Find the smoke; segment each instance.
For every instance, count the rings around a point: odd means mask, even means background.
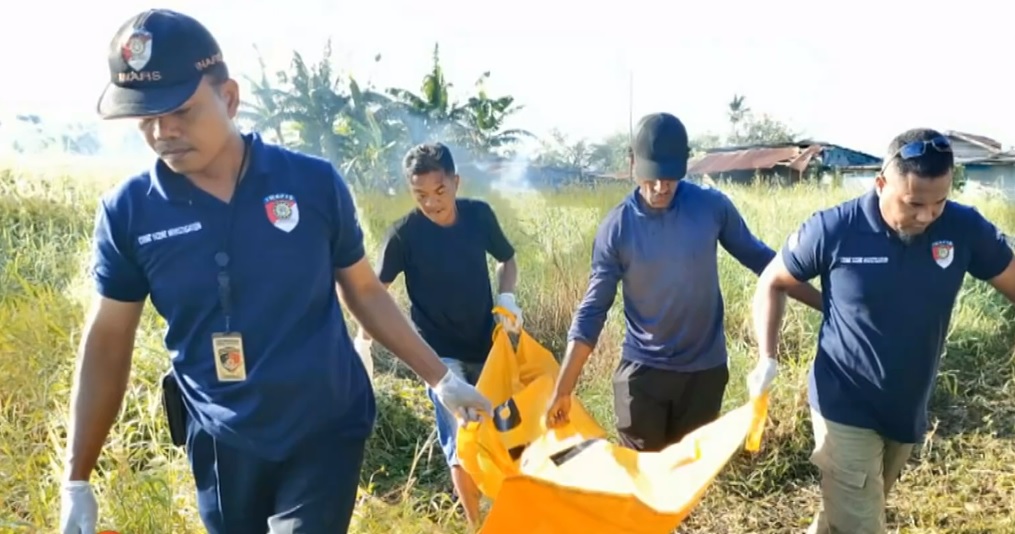
[[[493,183],[493,188],[504,193],[535,193],[536,191],[532,186],[528,179],[528,173],[531,166],[533,154],[520,151],[510,156],[502,165],[498,179]]]
[[[470,139],[470,135],[475,135],[468,128],[453,120],[437,121],[396,105],[392,111],[396,120],[404,126],[407,139],[398,145],[397,174],[402,176],[401,161],[407,150],[420,143],[439,142],[450,148],[465,189],[475,196],[484,197],[493,192],[506,192],[533,191],[528,179],[528,173],[535,154],[520,143],[516,146],[506,146],[504,151],[491,150],[481,146],[479,140]]]

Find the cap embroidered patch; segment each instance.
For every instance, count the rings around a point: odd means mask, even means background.
[[[152,44],[152,34],[143,29],[139,29],[130,35],[122,47],[121,52],[123,59],[130,67],[136,71],[142,70],[147,64],[151,58]]]

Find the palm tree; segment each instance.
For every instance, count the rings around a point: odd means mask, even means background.
[[[731,130],[729,140],[731,143],[738,144],[740,139],[740,125],[750,113],[752,111],[745,104],[745,96],[735,94],[728,106],[728,118],[731,125]]]

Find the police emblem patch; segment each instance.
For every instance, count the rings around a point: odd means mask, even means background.
[[[932,256],[935,262],[943,269],[947,268],[953,262],[954,254],[954,246],[951,241],[943,240],[932,242],[931,248]]]
[[[266,197],[264,203],[267,216],[272,225],[285,232],[290,232],[299,224],[299,209],[294,197],[287,194],[277,194]]]
[[[121,48],[121,55],[124,61],[135,71],[140,71],[146,66],[150,59],[152,50],[152,34],[143,29],[137,29],[129,36]]]

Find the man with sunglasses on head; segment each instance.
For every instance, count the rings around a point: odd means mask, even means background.
[[[815,442],[811,460],[821,471],[822,505],[810,528],[811,533],[873,534],[886,532],[885,503],[889,491],[898,478],[914,446],[926,432],[928,406],[954,305],[966,273],[993,286],[1010,301],[1015,302],[1015,262],[1003,234],[974,208],[948,200],[952,188],[954,157],[948,139],[932,129],[912,129],[897,136],[890,144],[888,155],[871,192],[814,214],[788,238],[780,254],[760,277],[754,301],[754,325],[759,344],[759,367],[775,363],[787,292],[819,276],[825,302],[816,355],[809,377],[809,394]],[[769,387],[772,379],[756,373],[749,378],[748,387],[755,396]]]

